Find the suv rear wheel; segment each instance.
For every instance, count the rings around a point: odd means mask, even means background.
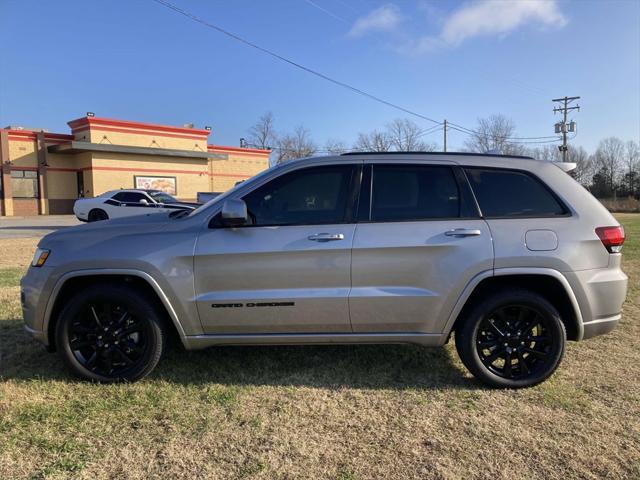
[[[57,347],[63,358],[74,374],[86,379],[102,382],[135,381],[149,374],[157,364],[164,349],[165,339],[162,318],[154,304],[134,290],[114,285],[94,285],[80,292],[72,298],[62,311],[58,319],[55,335]]]
[[[495,294],[477,304],[461,320],[463,324],[456,330],[455,339],[457,351],[463,363],[474,376],[489,386],[503,388],[521,388],[535,385],[545,380],[556,370],[563,356],[566,342],[566,332],[557,309],[543,297],[533,292],[522,289],[508,289]]]

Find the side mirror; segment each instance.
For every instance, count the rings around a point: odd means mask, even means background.
[[[142,198],[144,199],[140,199],[139,203],[142,205],[146,205],[145,206],[149,205],[149,203],[146,199]]]
[[[246,203],[240,199],[226,199],[222,207],[221,214],[221,222],[224,226],[235,227],[244,225],[248,223],[248,216]]]

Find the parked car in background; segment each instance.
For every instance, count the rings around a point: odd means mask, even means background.
[[[203,204],[215,198],[221,194],[221,192],[197,192],[197,203],[199,204]]]
[[[73,209],[74,213],[79,220],[89,222],[146,214],[167,210],[171,211],[182,210],[190,211],[198,207],[197,203],[180,202],[170,195],[159,190],[124,189],[107,192],[93,198],[81,198],[76,201]]]
[[[516,388],[531,386],[547,379],[561,363],[567,340],[579,341],[609,332],[619,323],[628,280],[620,268],[624,229],[598,201],[566,173],[568,165],[523,157],[467,154],[362,153],[300,160],[268,169],[193,211],[109,221],[106,225],[83,225],[53,232],[42,239],[20,288],[26,330],[52,349],[57,349],[73,373],[93,381],[134,381],[152,372],[163,353],[167,337],[177,337],[188,350],[216,345],[402,343],[442,347],[454,334],[457,351],[471,374],[490,386]]]

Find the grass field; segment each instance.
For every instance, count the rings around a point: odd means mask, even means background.
[[[129,385],[101,385],[78,382],[68,375],[57,356],[49,354],[22,331],[18,281],[30,259],[37,241],[0,240],[0,478],[174,478],[179,476],[225,478],[332,478],[336,479],[395,478],[484,478],[499,479],[540,478],[640,478],[640,215],[619,215],[628,233],[623,262],[631,284],[621,326],[609,335],[570,345],[562,365],[550,380],[534,388],[520,391],[486,390],[465,372],[452,347],[431,350],[410,346],[262,347],[216,348],[197,352],[171,351],[148,380]]]

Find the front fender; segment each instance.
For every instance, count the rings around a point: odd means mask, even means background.
[[[186,339],[187,335],[174,306],[169,298],[163,289],[153,276],[144,271],[135,269],[107,269],[98,268],[94,269],[86,269],[67,272],[58,279],[47,302],[44,314],[43,325],[42,330],[45,334],[45,344],[48,344],[48,333],[54,306],[60,292],[67,281],[73,278],[96,276],[130,276],[139,278],[145,281],[155,292],[165,308],[180,337],[181,342],[186,346]]]

